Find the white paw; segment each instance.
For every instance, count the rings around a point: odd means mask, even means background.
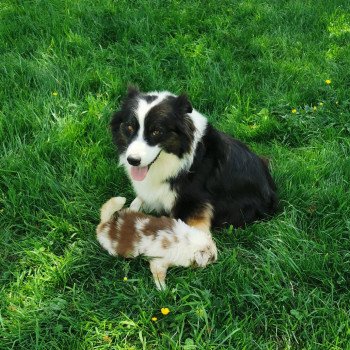
[[[136,212],[140,211],[141,207],[142,207],[143,201],[138,197],[136,197],[132,202],[129,207],[132,211],[136,211]]]
[[[166,285],[164,281],[156,280],[155,279],[156,288],[160,291],[161,291],[166,289]]]

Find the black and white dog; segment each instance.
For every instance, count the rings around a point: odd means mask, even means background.
[[[120,163],[124,166],[130,178],[137,196],[130,206],[137,211],[142,206],[146,209],[169,214],[173,217],[181,219],[190,225],[209,232],[211,226],[217,227],[228,225],[239,227],[259,219],[267,218],[275,213],[277,205],[276,187],[268,169],[267,161],[254,154],[243,143],[213,128],[204,116],[194,109],[185,95],[177,96],[168,92],[157,92],[143,93],[134,87],[130,87],[119,111],[113,115],[111,123],[113,138],[118,150]]]

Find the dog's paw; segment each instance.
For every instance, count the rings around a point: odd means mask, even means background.
[[[132,202],[129,207],[132,211],[136,211],[136,212],[140,211],[142,206],[143,202],[139,197],[136,197]]]

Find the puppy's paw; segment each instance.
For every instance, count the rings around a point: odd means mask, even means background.
[[[132,202],[130,205],[130,210],[138,212],[139,210],[140,212],[143,202],[139,197],[136,197]]]
[[[165,281],[167,269],[167,265],[160,259],[154,259],[150,261],[150,267],[157,289],[161,291],[166,289],[166,285]]]
[[[164,281],[156,280],[155,281],[155,282],[157,290],[162,291],[164,291],[166,289],[166,285]]]
[[[125,197],[114,197],[110,199],[101,207],[100,213],[101,211],[100,219],[101,217],[101,223],[104,223],[109,221],[114,213],[122,209],[125,203],[126,199]]]

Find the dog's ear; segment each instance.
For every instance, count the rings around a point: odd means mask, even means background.
[[[125,116],[124,111],[117,111],[112,115],[110,123],[110,127],[112,131],[113,135],[114,135],[119,131],[120,125],[123,121],[125,118]]]
[[[124,114],[123,110],[127,108],[130,103],[130,99],[131,100],[135,97],[140,94],[140,92],[137,86],[129,84],[127,88],[127,92],[125,96],[122,98],[120,107],[121,111],[116,113],[111,117],[115,120],[117,116],[120,120],[123,119]]]
[[[133,98],[139,94],[140,93],[139,89],[136,85],[130,84],[129,83],[127,89],[127,93],[126,97],[129,98]]]
[[[175,107],[177,111],[181,114],[191,113],[193,109],[191,104],[187,96],[188,95],[182,94],[178,96],[175,101]]]

